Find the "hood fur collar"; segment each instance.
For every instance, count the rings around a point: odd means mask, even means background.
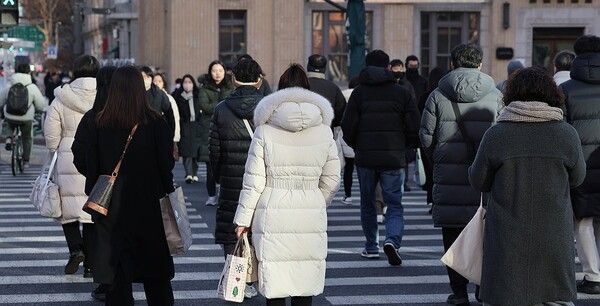
[[[256,107],[254,114],[254,122],[257,127],[268,123],[276,109],[280,107],[284,103],[294,103],[301,104],[305,103],[315,105],[320,110],[322,121],[322,123],[329,126],[334,118],[333,108],[328,100],[322,96],[306,89],[298,87],[293,87],[277,91],[263,98]]]

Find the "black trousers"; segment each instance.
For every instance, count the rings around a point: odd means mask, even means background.
[[[291,297],[291,306],[311,306],[312,304],[312,297]],[[267,301],[266,305],[269,306],[286,306],[286,299],[282,298],[277,298],[279,299],[267,299]]]
[[[212,165],[208,162],[206,164],[207,172],[207,176],[206,185],[208,196],[211,197],[216,196],[216,182],[213,173],[212,169]]]
[[[344,176],[344,184],[345,196],[347,197],[351,197],[352,191],[353,180],[353,176],[355,160],[354,158],[349,158],[345,157]]]
[[[114,280],[114,281],[107,293],[106,297],[105,306],[133,306],[134,302],[132,290],[132,283],[125,278],[123,270],[119,264]],[[174,305],[174,299],[173,292],[170,280],[157,280],[148,280],[143,283],[145,293],[148,306],[170,306]]]
[[[467,297],[467,286],[469,281],[465,278],[452,269],[448,267],[447,270],[450,282],[450,285],[455,296],[463,297]],[[445,251],[447,251],[457,238],[464,229],[465,228],[451,228],[443,227],[442,232],[444,247]]]
[[[85,259],[83,264],[86,269],[92,269],[92,260],[93,252],[90,248],[93,246],[95,233],[94,230],[94,225],[90,223],[83,223],[83,228],[80,232],[80,222],[76,221],[76,222],[67,223],[62,225],[68,247],[70,254],[72,254],[81,251],[84,253]]]
[[[22,156],[24,162],[29,162],[33,143],[33,121],[25,121],[23,122],[11,121],[7,121],[8,126],[12,136],[12,134],[18,125],[20,127],[22,136],[21,136],[23,148]]]
[[[235,243],[231,244],[223,244],[224,256],[226,259],[227,257],[227,255],[233,254],[233,253],[235,249]]]

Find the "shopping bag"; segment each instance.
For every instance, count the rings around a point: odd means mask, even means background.
[[[483,248],[485,221],[485,210],[481,204],[479,209],[456,240],[440,260],[446,265],[451,268],[464,277],[475,284],[480,285],[481,281],[483,254]]]
[[[421,187],[425,186],[426,182],[426,176],[422,158],[423,158],[421,151],[421,149],[417,149],[416,154],[416,162],[418,177],[418,183]]]
[[[39,211],[41,216],[51,218],[60,218],[62,215],[61,201],[59,191],[59,187],[52,181],[52,177],[56,164],[58,156],[57,152],[55,152],[49,164],[44,165],[40,174],[33,184],[33,188],[29,198],[35,208]]]
[[[185,202],[185,198],[181,187],[177,187],[174,192],[161,200],[161,208],[165,233],[171,255],[181,255],[185,254],[192,244],[192,235],[191,228]]]
[[[227,255],[225,263],[219,282],[218,289],[217,288],[218,297],[226,301],[242,303],[244,299],[246,285],[248,274],[248,269],[249,263],[248,258],[244,258],[242,254],[242,244],[243,238],[241,238],[236,245],[234,252],[235,253]]]
[[[248,260],[248,264],[246,282],[249,283],[253,283],[258,281],[258,263],[255,252],[254,247],[250,244],[247,233],[244,233],[241,238],[243,244],[242,249],[242,256]]]

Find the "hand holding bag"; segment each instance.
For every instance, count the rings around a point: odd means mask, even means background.
[[[485,217],[486,211],[481,204],[475,215],[467,225],[456,240],[441,259],[444,264],[452,269],[475,284],[480,285],[481,281],[483,254],[483,247],[485,223]]]
[[[46,167],[47,164],[43,167],[41,173],[33,184],[33,188],[30,196],[30,200],[33,204],[35,208],[39,211],[41,216],[51,218],[60,218],[62,215],[61,200],[59,192],[59,187],[52,180],[52,176],[57,163],[58,153],[54,152],[53,156],[49,165]]]
[[[137,123],[132,129],[127,139],[124,149],[120,158],[111,175],[103,175],[99,176],[89,196],[87,201],[83,207],[83,211],[92,214],[98,213],[104,216],[108,215],[108,210],[110,203],[113,188],[119,172],[125,154],[138,127]]]
[[[184,255],[189,249],[192,243],[192,233],[184,197],[183,191],[181,187],[177,187],[173,193],[171,193],[160,201],[166,239],[168,244],[171,255]]]
[[[250,243],[248,238],[248,234],[244,233],[240,239],[243,243],[242,252],[242,256],[248,260],[248,265],[246,283],[253,283],[258,281],[258,263],[254,248]]]
[[[242,254],[243,241],[243,237],[241,237],[236,244],[233,254],[227,255],[224,268],[221,275],[218,287],[218,297],[223,300],[227,301],[240,303],[244,301],[245,290],[247,281],[249,263],[248,258],[244,258]]]

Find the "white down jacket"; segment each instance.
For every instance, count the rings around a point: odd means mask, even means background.
[[[244,179],[234,223],[240,226],[251,227],[253,242],[259,264],[259,292],[267,298],[280,298],[294,296],[315,296],[323,293],[326,267],[325,261],[327,254],[327,221],[326,206],[331,202],[339,187],[340,175],[340,164],[330,125],[334,115],[330,103],[322,96],[301,88],[288,88],[276,92],[262,99],[256,108],[254,118],[256,128],[246,162]]]
[[[81,210],[87,199],[85,192],[85,177],[78,172],[73,163],[73,156],[71,148],[77,128],[84,114],[92,108],[96,94],[96,78],[79,78],[71,82],[55,89],[55,99],[48,109],[44,127],[44,134],[47,148],[52,152],[58,151],[58,157],[56,167],[54,171],[55,182],[59,187],[62,209],[62,216],[58,220],[63,224],[78,221],[91,224],[91,216]]]

